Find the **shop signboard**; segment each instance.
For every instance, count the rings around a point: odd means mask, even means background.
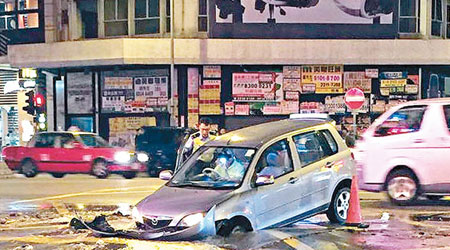
[[[235,109],[234,107],[235,113],[235,115],[249,115],[250,111],[250,107],[249,104],[236,104],[234,105]]]
[[[283,76],[284,78],[295,79],[300,79],[301,77],[301,66],[284,66],[283,69]]]
[[[284,91],[300,91],[301,87],[301,79],[299,78],[286,78],[283,74],[283,85]]]
[[[312,89],[309,84],[315,84],[315,93],[343,93],[343,84],[342,73],[343,65],[312,65],[310,66],[303,66],[302,68],[301,77],[302,93],[310,93]],[[303,87],[306,85],[307,87]]]
[[[267,72],[251,72],[247,73],[233,73],[233,77],[232,90],[233,101],[238,102],[255,102],[253,101],[262,102],[271,102],[283,99],[282,98],[282,81],[283,81],[281,73]]]
[[[358,88],[364,91],[364,93],[371,93],[371,86],[372,82],[370,78],[366,78],[366,74],[362,71],[363,72],[344,72],[344,90],[346,91],[349,89],[354,88]]]
[[[406,84],[407,83],[407,79],[406,78],[404,79],[397,79],[381,80],[380,88],[381,87],[404,87]]]
[[[301,93],[305,94],[308,93],[315,93],[316,87],[316,85],[314,84],[302,84],[302,88]]]
[[[92,96],[93,91],[92,74],[84,74],[84,72],[72,72],[67,74],[67,112],[70,114],[87,114],[92,113],[93,109],[93,100]]]
[[[134,80],[134,84],[135,96],[136,100],[144,100],[148,98],[168,98],[168,76],[155,77],[151,77],[134,77],[133,82]]]
[[[379,70],[377,69],[365,69],[365,76],[368,78],[378,78],[379,74]]]
[[[282,110],[282,114],[293,114],[298,113],[299,107],[299,102],[297,101],[282,101],[281,104]]]
[[[325,111],[326,111],[330,114],[331,114],[345,113],[346,109],[346,106],[344,100],[344,95],[339,95],[341,96],[330,97],[332,96],[327,96],[325,99]]]
[[[379,74],[379,78],[382,79],[406,79],[408,76],[408,72],[403,72],[399,71],[401,72],[382,72]]]
[[[203,66],[203,78],[221,78],[221,66]]]
[[[408,84],[406,85],[405,86],[405,93],[408,94],[418,94],[418,85],[412,84]]]

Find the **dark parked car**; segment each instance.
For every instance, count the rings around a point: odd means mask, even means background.
[[[145,152],[149,158],[147,162],[147,170],[150,176],[158,176],[162,170],[174,170],[177,157],[177,151],[180,146],[188,137],[190,130],[185,128],[173,127],[155,127],[145,126],[140,129],[138,134],[136,137],[136,152]]]

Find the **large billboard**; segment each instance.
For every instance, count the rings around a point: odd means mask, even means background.
[[[215,3],[210,5],[210,30],[210,36],[214,38],[332,38],[341,39],[350,38],[394,38],[397,33],[397,18],[398,0],[392,0],[210,0]]]

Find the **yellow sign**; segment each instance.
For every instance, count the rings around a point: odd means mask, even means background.
[[[407,81],[407,79],[390,79],[386,80],[381,80],[381,86],[379,87],[402,87],[406,85]]]
[[[19,78],[24,79],[32,79],[37,78],[37,71],[36,69],[28,68],[22,68],[24,69],[20,69],[19,74]]]

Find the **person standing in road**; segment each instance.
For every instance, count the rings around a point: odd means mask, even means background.
[[[210,134],[211,126],[211,120],[208,118],[201,118],[199,124],[199,128],[200,134],[196,137],[191,136],[186,143],[184,151],[188,153],[188,155],[192,154],[193,153],[199,148],[207,142],[214,139],[215,137],[216,136]]]

